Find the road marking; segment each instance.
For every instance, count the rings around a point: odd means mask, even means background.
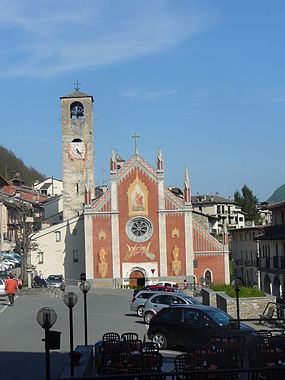
[[[10,307],[9,303],[7,306],[6,304],[3,308],[3,309],[0,310],[0,314],[2,314],[5,309],[6,311],[6,307],[7,309],[9,305]],[[19,296],[15,296],[15,301],[18,297]],[[9,301],[8,300],[8,302],[9,302]]]

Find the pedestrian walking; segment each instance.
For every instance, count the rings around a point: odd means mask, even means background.
[[[9,277],[5,282],[5,287],[6,293],[9,299],[11,307],[14,303],[14,299],[16,291],[16,289],[18,294],[19,294],[19,290],[17,282],[13,279],[13,275],[10,275],[10,279]]]

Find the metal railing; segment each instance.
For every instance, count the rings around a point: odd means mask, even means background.
[[[161,372],[155,372],[145,373],[145,372],[133,374],[123,373],[125,374],[115,374],[99,376],[85,377],[83,379],[96,380],[121,379],[150,379],[169,380],[167,379],[176,380],[196,378],[202,379],[205,378],[224,378],[233,379],[238,377],[243,378],[247,375],[247,379],[256,379],[267,378],[267,375],[272,376],[269,378],[285,378],[285,366],[280,366],[271,368],[267,367],[260,367],[244,369],[211,369],[181,371]],[[71,380],[69,379],[78,380],[82,380],[82,377],[66,377],[59,380]],[[266,377],[260,377],[265,375]]]

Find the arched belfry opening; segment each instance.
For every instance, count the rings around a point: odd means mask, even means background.
[[[77,101],[75,102],[73,102],[70,106],[70,115],[71,119],[84,119],[84,108],[83,104]]]

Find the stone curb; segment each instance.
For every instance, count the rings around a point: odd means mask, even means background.
[[[20,296],[26,296],[26,295],[42,297],[42,296],[46,296],[54,298],[62,298],[64,293],[65,292],[63,292],[56,288],[22,288],[20,291]]]

